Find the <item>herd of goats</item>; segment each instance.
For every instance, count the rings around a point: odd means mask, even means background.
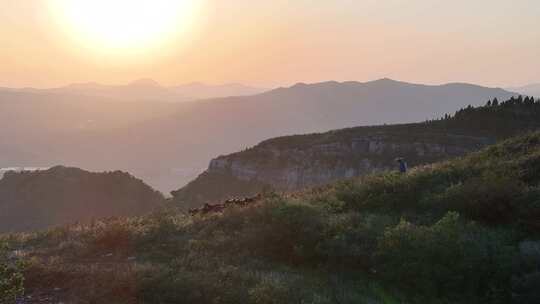
[[[262,198],[262,194],[257,195],[252,197],[242,198],[229,199],[222,203],[216,204],[209,204],[207,203],[202,206],[203,207],[191,209],[190,208],[189,213],[191,216],[200,215],[204,215],[212,213],[222,213],[226,209],[233,206],[240,207],[246,207],[253,204],[257,202]]]

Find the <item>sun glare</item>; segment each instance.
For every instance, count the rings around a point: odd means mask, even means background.
[[[53,5],[53,9],[63,28],[78,41],[93,49],[100,51],[127,52],[139,52],[156,47],[187,32],[193,25],[199,0],[55,0]]]

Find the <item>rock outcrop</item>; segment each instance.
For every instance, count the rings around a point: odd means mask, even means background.
[[[194,181],[178,191],[172,193],[176,202],[188,208],[196,207],[204,203],[214,203],[227,198],[250,196],[265,190],[292,191],[308,187],[323,185],[340,180],[377,172],[397,169],[395,158],[404,157],[411,166],[429,163],[453,157],[460,156],[490,144],[493,140],[485,137],[461,136],[452,134],[427,132],[412,125],[412,133],[407,132],[408,128],[387,127],[350,129],[322,134],[278,138],[264,142],[248,150],[217,158],[212,160],[207,170]]]
[[[278,190],[295,190],[310,186],[326,184],[338,180],[396,168],[395,157],[404,157],[413,165],[461,155],[480,148],[490,142],[487,138],[469,138],[460,142],[446,143],[440,141],[433,141],[428,138],[420,138],[414,142],[400,142],[392,139],[392,134],[379,134],[379,135],[355,138],[345,141],[311,145],[281,150],[271,144],[263,144],[254,148],[249,152],[259,154],[258,158],[244,157],[242,153],[219,157],[211,161],[208,170],[208,174],[225,175],[246,182],[255,182],[269,185]],[[452,135],[440,135],[446,139],[451,139]]]

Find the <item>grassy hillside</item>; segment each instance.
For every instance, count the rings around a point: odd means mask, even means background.
[[[330,183],[343,178],[396,168],[395,157],[405,157],[410,166],[414,166],[432,163],[478,150],[486,145],[526,131],[540,129],[540,102],[528,97],[520,97],[501,102],[495,100],[482,107],[467,107],[443,118],[422,123],[349,128],[324,133],[281,137],[267,140],[250,149],[217,158],[212,162],[208,170],[186,186],[172,193],[176,204],[180,206],[194,207],[206,202],[213,202],[230,197],[241,196],[250,196],[268,188],[280,191],[298,190],[302,188]]]
[[[190,217],[171,211],[145,217],[95,222],[90,225],[65,227],[35,234],[6,236],[4,240],[26,262],[25,281],[27,295],[44,295],[64,302],[91,303],[538,303],[540,276],[540,133],[533,133],[509,140],[465,157],[414,169],[409,174],[387,173],[366,176],[287,196],[267,193],[257,204],[247,208],[231,208],[220,214]]]

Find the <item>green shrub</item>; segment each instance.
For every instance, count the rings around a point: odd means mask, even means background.
[[[250,300],[256,304],[285,304],[293,302],[298,303],[302,301],[302,291],[295,288],[295,284],[282,276],[275,275],[273,276],[264,276],[259,283],[249,291]]]
[[[23,294],[23,284],[24,280],[20,263],[8,257],[7,248],[5,244],[0,243],[0,303],[14,303],[17,297]]]
[[[113,223],[113,224],[104,226],[102,229],[97,230],[92,246],[94,251],[97,253],[106,254],[111,253],[123,255],[127,255],[134,250],[133,249],[132,232],[128,226],[121,223]]]
[[[141,272],[137,275],[138,287],[138,298],[144,303],[245,303],[248,297],[248,290],[254,284],[254,280],[241,268],[229,265],[219,264],[214,264],[213,261],[208,261],[208,256],[200,257],[198,263],[189,265],[180,260],[171,263],[158,268],[154,268]]]
[[[315,262],[317,258],[316,246],[320,241],[323,236],[324,228],[324,217],[317,208],[308,205],[298,204],[293,204],[282,202],[276,202],[267,204],[251,211],[243,214],[245,224],[238,233],[237,238],[232,240],[235,244],[235,248],[242,248],[252,255],[269,258],[274,261],[279,261],[291,264],[307,264]]]
[[[497,232],[484,229],[470,223],[463,222],[457,213],[448,213],[444,218],[431,226],[418,226],[402,220],[398,225],[386,231],[378,243],[377,258],[382,278],[389,284],[418,297],[424,297],[425,299],[446,298],[457,300],[466,300],[472,303],[482,301],[490,302],[494,298],[504,302],[510,298],[510,283],[512,260],[515,251],[507,245],[506,237]]]
[[[476,166],[472,166],[459,159],[453,162],[449,162],[414,170],[405,175],[393,172],[368,176],[357,180],[353,180],[340,183],[334,189],[336,199],[344,202],[347,210],[374,211],[385,213],[393,213],[406,211],[427,212],[433,206],[426,206],[423,202],[425,198],[444,191],[450,186],[461,182],[472,176],[476,176],[482,170]]]
[[[443,193],[423,198],[424,204],[428,205],[435,210],[447,211],[447,210],[459,212],[469,218],[482,221],[491,224],[507,223],[515,219],[520,207],[516,200],[523,194],[524,185],[510,172],[507,174],[495,174],[492,172],[488,172],[480,176],[468,179],[461,183],[450,186]]]
[[[340,266],[341,269],[369,271],[373,264],[372,256],[377,247],[378,238],[382,235],[388,226],[395,225],[396,221],[392,217],[381,215],[369,214],[363,215],[351,212],[330,217],[326,226],[325,234],[317,247],[319,254],[330,269],[335,269]]]
[[[540,218],[540,187],[538,186],[536,187],[531,187],[527,188],[521,196],[517,200],[517,205],[519,206],[518,213],[518,217],[521,221],[519,224],[526,234],[532,234],[540,237],[540,221],[537,220]]]
[[[513,280],[512,285],[513,294],[512,303],[521,304],[535,304],[540,303],[540,288],[539,290],[540,282],[540,270],[520,277]]]

